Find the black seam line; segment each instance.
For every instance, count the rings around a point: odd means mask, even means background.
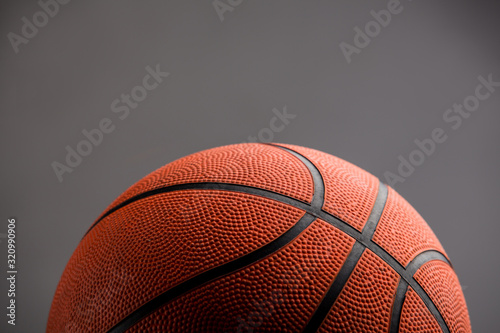
[[[391,315],[389,333],[398,333],[399,329],[400,319],[402,311],[402,307],[405,300],[408,287],[408,283],[404,279],[400,279],[395,295],[392,308],[392,313]]]
[[[414,280],[405,275],[405,268],[393,257],[382,248],[371,240],[362,239],[362,234],[358,230],[332,215],[320,209],[302,201],[280,194],[266,190],[243,185],[219,183],[190,183],[186,184],[175,185],[146,192],[130,199],[110,210],[98,221],[94,225],[113,212],[135,201],[157,194],[180,190],[199,189],[223,190],[257,195],[285,203],[306,211],[307,213],[323,220],[350,236],[377,255],[394,269],[402,278],[406,280],[419,295],[432,313],[431,307],[435,308],[426,293],[418,285]]]
[[[371,240],[364,245],[377,255],[396,271],[406,283],[413,288],[426,305],[430,312],[433,314],[440,325],[444,333],[449,333],[449,329],[443,319],[433,302],[425,291],[418,283],[413,277],[410,271],[408,271],[393,257],[385,250],[372,241]],[[442,257],[437,257],[433,260],[442,260],[448,264],[450,263],[443,254]],[[433,252],[440,253],[437,251],[431,250]]]
[[[316,220],[315,216],[305,213],[303,217],[290,229],[275,240],[252,252],[220,266],[218,266],[193,277],[186,281],[175,286],[144,304],[130,314],[108,331],[110,333],[124,332],[154,311],[164,305],[187,292],[200,287],[224,276],[231,274],[273,254],[291,242]]]
[[[184,190],[223,190],[233,192],[252,194],[276,200],[296,207],[305,210],[303,207],[312,207],[308,203],[295,199],[291,197],[270,191],[246,185],[224,183],[210,182],[201,182],[197,183],[190,183],[178,184],[147,191],[126,200],[110,209],[97,220],[89,229],[84,236],[84,237],[101,221],[116,211],[134,202],[159,194]]]
[[[448,326],[443,317],[425,290],[421,287],[419,283],[414,280],[414,285],[410,284],[410,285],[414,291],[418,294],[426,306],[435,318],[443,333],[450,333],[450,330]],[[425,297],[421,296],[425,294]]]
[[[245,185],[214,182],[205,182],[178,184],[152,190],[145,192],[128,199],[121,203],[110,209],[97,220],[86,232],[82,239],[101,221],[106,217],[116,211],[131,203],[144,198],[158,194],[181,190],[194,189],[228,190],[228,191],[248,193],[270,198],[290,205],[294,205],[294,203],[301,202],[309,207],[315,207],[317,211],[321,210],[324,201],[325,189],[324,182],[321,174],[314,164],[301,154],[288,148],[273,144],[265,144],[287,151],[303,162],[310,173],[312,178],[314,187],[312,200],[310,204],[301,201],[288,196],[270,191],[263,190],[259,188]],[[267,195],[260,194],[259,191],[266,191]]]
[[[233,273],[267,257],[273,254],[285,246],[289,244],[307,229],[317,218],[313,215],[305,212],[304,216],[293,226],[287,231],[274,240],[260,248],[248,254],[227,263],[204,272],[170,289],[141,306],[130,314],[108,331],[110,333],[123,332],[134,325],[155,310],[183,294],[208,283],[214,280]],[[311,203],[313,205],[302,203],[308,206],[320,210],[323,204],[325,191],[323,179],[319,171],[311,162],[301,155],[291,150],[279,147],[288,151],[305,163],[313,178],[314,190],[313,197]]]
[[[321,326],[351,275],[362,255],[365,249],[364,245],[360,241],[356,241],[342,266],[319,305],[304,328],[303,332],[316,332]],[[388,192],[387,188],[383,183],[379,181],[379,186],[377,195],[370,214],[361,233],[361,239],[365,242],[372,238],[386,204]]]
[[[388,190],[386,185],[379,181],[379,187],[377,196],[373,207],[369,217],[362,231],[362,237],[367,240],[372,239],[376,229],[381,217],[386,204],[388,194]]]
[[[329,312],[348,280],[351,274],[366,248],[360,242],[355,242],[348,256],[333,282],[307,324],[302,332],[316,332],[322,324]]]
[[[203,183],[189,183],[174,185],[156,189],[142,193],[131,198],[114,207],[108,211],[98,220],[94,224],[87,232],[87,234],[101,221],[108,216],[118,210],[134,202],[159,194],[184,190],[217,190],[233,192],[250,194],[270,199],[293,206],[304,211],[316,217],[326,220],[330,220],[329,223],[333,225],[353,238],[360,238],[361,233],[353,227],[330,214],[322,210],[320,205],[316,206],[288,196],[268,190],[245,185],[224,183],[216,183],[207,182]]]
[[[405,268],[407,274],[415,283],[419,287],[421,292],[427,295],[428,301],[422,299],[440,326],[443,332],[449,332],[449,329],[441,314],[426,292],[414,278],[414,274],[425,264],[433,260],[439,260],[444,262],[451,266],[451,264],[447,258],[440,252],[433,250],[429,250],[421,253],[414,258]],[[390,323],[390,333],[395,333],[399,332],[400,318],[407,290],[408,285],[407,281],[401,279],[397,288]],[[411,287],[414,289],[415,285]]]
[[[296,157],[303,162],[311,174],[313,181],[314,188],[313,193],[313,197],[310,204],[312,207],[316,207],[320,209],[322,208],[324,202],[325,188],[322,175],[321,174],[315,165],[304,156],[297,152],[293,150],[286,147],[275,144],[270,143],[266,143],[266,145],[272,146],[286,151],[290,153]],[[320,181],[322,183],[317,183]]]
[[[407,265],[406,269],[409,275],[412,276],[426,263],[432,260],[440,260],[445,262],[449,265],[452,266],[446,256],[440,252],[433,250],[427,250],[420,253]]]
[[[103,219],[115,211],[131,203],[144,198],[158,194],[163,193],[180,190],[199,189],[223,190],[257,195],[285,203],[306,211],[309,214],[325,221],[350,236],[377,255],[394,269],[419,295],[430,310],[435,307],[429,297],[416,281],[405,276],[405,269],[398,261],[382,248],[370,240],[362,239],[362,235],[359,231],[348,224],[329,213],[300,200],[284,195],[267,190],[238,184],[216,183],[189,183],[170,186],[149,191],[136,196],[129,199],[111,209],[107,212],[85,233],[88,234],[93,227]],[[280,148],[285,147],[276,146]]]
[[[117,206],[105,214],[101,219],[122,207],[135,201],[157,194],[180,190],[197,189],[201,189],[222,190],[252,194],[282,202],[303,210],[310,214],[327,222],[355,239],[376,254],[387,263],[417,291],[420,290],[419,296],[424,299],[426,293],[422,293],[423,289],[418,289],[416,282],[410,283],[412,281],[411,277],[407,277],[405,273],[405,269],[401,264],[382,248],[372,241],[363,239],[362,234],[356,229],[332,215],[318,208],[306,203],[290,197],[270,191],[252,187],[241,185],[218,183],[191,183],[172,186],[158,189],[147,192],[132,198]],[[429,299],[426,303],[425,299],[426,305],[430,304]]]

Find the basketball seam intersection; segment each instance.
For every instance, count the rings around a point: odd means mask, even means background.
[[[276,145],[271,145],[277,148],[285,150],[294,155],[304,163],[313,177],[314,192],[311,204],[273,191],[245,185],[207,182],[180,184],[150,190],[130,198],[110,209],[97,220],[88,230],[84,237],[101,221],[114,212],[138,200],[158,194],[175,191],[194,189],[221,190],[251,194],[275,200],[292,206],[305,211],[304,216],[289,230],[273,241],[246,255],[202,273],[166,291],[140,307],[114,326],[109,332],[122,332],[129,328],[155,310],[173,299],[202,285],[243,268],[278,251],[297,237],[318,217],[355,239],[351,252],[341,269],[332,283],[332,288],[342,270],[346,270],[343,281],[334,288],[338,289],[337,297],[365,249],[368,248],[390,266],[400,276],[400,280],[393,304],[390,323],[391,333],[399,330],[399,318],[394,318],[395,310],[400,311],[409,285],[413,288],[436,319],[444,333],[450,333],[447,325],[433,302],[425,291],[412,276],[422,265],[431,260],[442,260],[451,265],[444,255],[437,251],[425,251],[416,256],[405,268],[397,260],[384,249],[371,240],[383,208],[374,224],[371,220],[372,213],[361,233],[350,225],[322,209],[324,201],[325,189],[322,176],[314,164],[302,155],[288,148]],[[315,324],[318,328],[328,313],[323,310],[321,322]],[[387,191],[386,186],[380,183],[378,199],[381,189]],[[336,298],[328,300],[332,306]],[[409,271],[410,265],[414,271],[410,276]],[[436,253],[440,255],[425,255],[425,253]],[[226,270],[229,266],[234,268],[230,271]],[[323,302],[329,296],[326,292]],[[377,200],[371,212],[376,208]],[[255,257],[254,261],[250,260]],[[345,265],[350,262],[349,266]]]

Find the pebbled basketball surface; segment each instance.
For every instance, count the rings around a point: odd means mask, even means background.
[[[345,161],[320,151],[292,145],[255,143],[225,146],[196,153],[168,164],[138,182],[112,203],[90,228],[69,260],[55,293],[47,325],[47,332],[407,332],[471,332],[467,307],[458,279],[443,248],[425,221],[404,199],[369,173]]]

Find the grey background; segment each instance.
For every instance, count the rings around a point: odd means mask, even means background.
[[[479,109],[454,132],[442,119],[445,110],[475,91],[478,76],[491,74],[500,82],[499,6],[496,1],[400,1],[404,9],[348,65],[339,47],[339,42],[353,43],[355,25],[362,27],[371,20],[370,10],[386,9],[387,1],[244,1],[220,20],[210,1],[72,1],[61,9],[16,55],[6,35],[10,32],[20,33],[23,16],[31,18],[40,8],[36,1],[2,0],[0,7],[0,65],[1,233],[6,233],[8,216],[18,218],[17,327],[8,326],[2,309],[0,327],[1,332],[44,332],[52,296],[67,261],[91,222],[124,190],[151,171],[175,159],[203,149],[244,141],[269,125],[273,107],[297,115],[283,131],[275,134],[273,140],[311,147],[339,156],[382,178],[385,171],[396,171],[399,155],[407,156],[415,148],[414,139],[426,139],[436,126],[445,129],[449,138],[404,182],[395,187],[430,224],[450,256],[463,286],[475,332],[492,332],[498,327],[499,289],[499,186],[500,90],[481,104]],[[71,174],[64,174],[64,182],[59,182],[50,164],[55,160],[64,163],[66,144],[74,148],[83,137],[81,130],[95,128],[103,117],[111,118],[116,127]],[[158,64],[171,75],[122,121],[109,109],[112,101],[142,82],[146,67]],[[0,277],[4,276],[6,260],[6,239],[1,239]],[[0,309],[7,305],[6,281],[0,278]]]

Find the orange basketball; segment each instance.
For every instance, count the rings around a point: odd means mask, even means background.
[[[459,282],[447,255],[426,222],[404,199],[369,173],[343,160],[319,151],[292,145],[255,143],[225,146],[196,153],[166,165],[135,184],[111,204],[86,233],[68,263],[55,293],[47,325],[47,332],[348,332],[471,332],[467,308]]]

